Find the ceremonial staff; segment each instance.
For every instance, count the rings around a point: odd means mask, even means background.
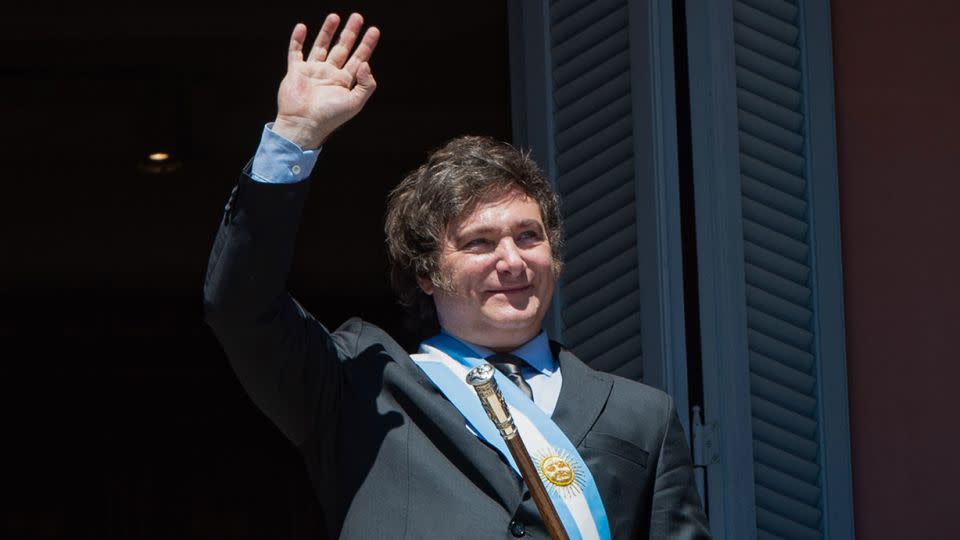
[[[483,364],[469,371],[465,379],[475,390],[487,414],[502,436],[514,459],[544,521],[551,537],[555,540],[568,540],[568,536],[553,504],[525,446],[494,378],[494,367],[489,364]]]

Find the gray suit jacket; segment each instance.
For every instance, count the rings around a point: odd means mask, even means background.
[[[355,318],[331,333],[291,298],[284,288],[308,183],[277,185],[256,183],[244,173],[230,198],[211,254],[204,293],[207,320],[223,346],[239,378],[255,402],[301,451],[309,469],[331,538],[511,538],[521,530],[530,538],[549,538],[535,506],[523,484],[498,452],[469,432],[461,415],[413,362],[408,353],[380,328]],[[671,400],[666,394],[637,382],[592,370],[568,351],[554,345],[564,381],[553,418],[582,455],[597,484],[615,538],[709,538],[695,487],[689,452]]]

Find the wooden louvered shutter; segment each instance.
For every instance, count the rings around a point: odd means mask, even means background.
[[[705,414],[717,445],[708,473],[714,530],[719,538],[852,538],[849,452],[840,278],[839,234],[828,10],[825,2],[774,0],[687,2],[693,147],[703,346]],[[726,501],[748,501],[754,505],[726,506]]]
[[[622,0],[542,0],[510,3],[511,57],[515,143],[530,149],[561,196],[566,236],[564,272],[559,282],[550,319],[551,333],[591,366],[664,388],[674,396],[686,426],[686,381],[673,70],[672,12],[669,1],[659,0],[644,4]]]
[[[563,202],[566,238],[564,254],[566,268],[560,282],[560,312],[564,326],[563,342],[594,367],[638,380],[642,377],[640,306],[631,110],[628,13],[626,0],[600,2],[554,2],[551,7],[551,56],[554,91],[554,114],[556,185]]]

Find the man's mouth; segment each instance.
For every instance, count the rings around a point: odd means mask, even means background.
[[[506,294],[511,294],[524,292],[532,288],[532,285],[527,284],[525,285],[521,285],[509,287],[501,287],[487,291],[493,294],[497,294],[501,293]]]

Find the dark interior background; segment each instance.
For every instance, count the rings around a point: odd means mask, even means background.
[[[434,148],[457,134],[481,134],[510,139],[506,2],[296,2],[254,7],[235,3],[212,6],[157,4],[106,9],[84,3],[62,9],[38,4],[0,17],[0,68],[5,126],[0,132],[5,184],[0,191],[0,384],[5,452],[0,533],[4,538],[320,538],[322,525],[298,454],[245,396],[217,342],[202,321],[201,289],[208,253],[224,203],[240,169],[254,153],[264,124],[275,116],[276,88],[284,72],[289,34],[296,21],[306,22],[313,36],[326,12],[361,12],[384,33],[372,64],[379,88],[360,116],[331,138],[321,155],[298,241],[301,246],[289,284],[296,297],[330,327],[359,314],[412,344],[387,283],[382,230],[385,193]],[[162,174],[143,168],[148,151],[173,151],[180,167]]]

